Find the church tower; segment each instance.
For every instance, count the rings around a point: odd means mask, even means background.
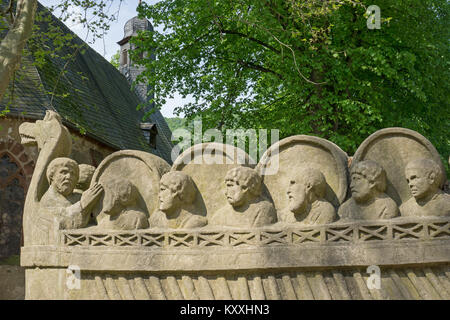
[[[134,82],[139,74],[145,69],[141,66],[135,66],[130,58],[129,52],[134,49],[134,45],[129,42],[132,37],[137,35],[138,31],[153,31],[153,27],[150,22],[146,19],[139,19],[138,17],[134,17],[125,23],[124,30],[124,38],[117,43],[120,45],[120,49],[119,68],[120,72],[126,77],[130,84]],[[150,99],[147,95],[149,88],[146,84],[140,83],[135,87],[136,92],[141,100],[144,102]],[[146,108],[150,108],[153,106],[150,105]]]
[[[118,42],[120,46],[119,71],[126,77],[130,84],[136,81],[136,79],[140,73],[144,70],[144,66],[138,66],[134,65],[132,60],[131,60],[129,52],[135,48],[135,45],[130,43],[130,39],[138,34],[139,31],[153,31],[153,27],[147,19],[139,19],[138,17],[134,17],[125,23],[124,30],[124,38]],[[141,129],[150,146],[156,149],[158,131],[156,121],[151,122],[152,121],[140,123]],[[152,99],[152,96],[148,96],[149,86],[144,83],[138,83],[135,87],[135,91],[142,103],[146,103],[143,109],[145,113],[153,109],[154,105],[147,102]],[[144,57],[147,56],[145,52]],[[158,116],[157,114],[152,117]],[[159,117],[163,120],[162,116]]]

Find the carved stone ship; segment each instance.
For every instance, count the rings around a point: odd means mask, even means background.
[[[320,138],[299,135],[285,139],[270,147],[256,166],[244,151],[217,143],[196,145],[182,153],[171,168],[164,160],[150,154],[129,150],[116,152],[103,160],[93,175],[90,188],[77,194],[70,187],[70,160],[62,160],[70,154],[70,139],[57,114],[49,111],[44,120],[20,127],[24,143],[38,143],[40,154],[27,196],[24,214],[24,246],[21,252],[21,263],[26,269],[26,299],[450,299],[450,199],[441,189],[446,180],[444,167],[436,150],[427,139],[415,132],[401,128],[382,129],[367,138],[356,152],[349,169],[347,155],[335,144]]]

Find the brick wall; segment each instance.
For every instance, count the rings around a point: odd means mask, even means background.
[[[19,254],[22,241],[22,217],[24,200],[32,175],[34,168],[34,161],[30,158],[22,145],[13,140],[0,141],[0,260],[10,256]]]

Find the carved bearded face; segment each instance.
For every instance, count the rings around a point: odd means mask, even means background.
[[[238,207],[244,205],[247,201],[246,192],[247,194],[247,187],[241,185],[238,180],[232,179],[227,179],[226,182],[226,190],[225,194],[227,198],[227,201],[234,207]]]
[[[426,171],[419,168],[407,168],[405,171],[406,178],[412,195],[417,199],[421,199],[427,196],[432,191],[433,181],[426,175]]]
[[[52,184],[57,191],[62,195],[67,196],[71,194],[75,187],[77,182],[77,174],[74,169],[70,166],[62,166],[57,168],[53,176],[52,180]]]
[[[351,176],[351,181],[350,186],[352,194],[352,196],[355,200],[356,202],[361,203],[367,201],[371,198],[373,191],[372,192],[373,186],[373,184],[366,178],[362,175],[358,173],[353,173]]]
[[[307,198],[305,184],[301,181],[298,179],[292,179],[289,184],[287,193],[288,197],[289,205],[289,210],[295,213],[298,213],[305,205]]]

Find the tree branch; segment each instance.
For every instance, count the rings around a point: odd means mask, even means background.
[[[25,45],[32,32],[32,27],[34,23],[35,13],[37,4],[37,0],[19,0],[17,4],[15,21],[8,32],[5,37],[1,42],[0,47],[0,102],[10,82],[12,74],[19,68],[23,48]]]
[[[240,32],[229,30],[223,29],[219,31],[222,33],[238,35],[239,36],[243,38],[245,38],[253,42],[257,43],[270,50],[280,55],[281,51],[268,44],[267,44],[262,41],[247,35]]]
[[[284,79],[282,75],[274,71],[261,66],[255,64],[251,62],[247,62],[239,59],[234,62],[236,62],[242,66],[248,68],[256,70],[267,73],[271,73],[275,75],[280,79],[282,80]]]

